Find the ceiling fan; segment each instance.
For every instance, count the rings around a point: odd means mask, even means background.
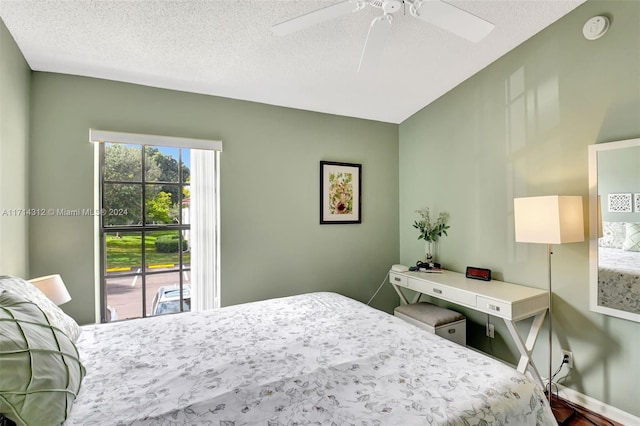
[[[445,2],[438,0],[348,0],[325,7],[272,26],[272,31],[281,36],[290,34],[314,25],[352,13],[359,12],[368,5],[382,10],[383,14],[375,18],[371,22],[358,67],[359,72],[366,62],[370,62],[374,52],[379,51],[388,34],[393,18],[393,14],[404,6],[408,6],[409,12],[412,16],[434,25],[472,42],[477,43],[493,30],[494,24]]]

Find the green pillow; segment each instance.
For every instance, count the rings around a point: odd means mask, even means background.
[[[19,277],[5,276],[0,276],[0,290],[7,290],[26,299],[35,303],[46,314],[52,325],[60,329],[75,343],[80,335],[81,330],[78,324],[71,317],[66,314],[50,300],[37,288],[32,284]]]
[[[625,229],[625,240],[622,247],[623,250],[640,252],[640,223],[627,223]]]
[[[0,413],[20,426],[60,425],[67,419],[85,374],[85,369],[80,361],[76,346],[64,332],[51,325],[46,315],[36,304],[8,290],[0,289],[0,363],[2,370],[0,377]]]

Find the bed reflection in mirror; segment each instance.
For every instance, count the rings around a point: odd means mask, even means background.
[[[640,138],[621,141],[589,145],[590,225],[590,307],[592,311],[640,322]]]

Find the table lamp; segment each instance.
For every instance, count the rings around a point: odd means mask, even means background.
[[[57,305],[61,305],[72,300],[61,277],[59,274],[56,274],[35,278],[28,281],[45,294],[51,301]]]

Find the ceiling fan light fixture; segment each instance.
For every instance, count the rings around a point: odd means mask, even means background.
[[[361,10],[368,5],[382,10],[383,14],[371,22],[358,68],[359,72],[365,62],[372,62],[366,57],[377,56],[368,52],[376,49],[380,50],[386,40],[392,19],[392,15],[405,5],[409,5],[409,9],[412,16],[472,42],[477,43],[491,32],[494,28],[493,24],[464,10],[440,0],[344,0],[344,1],[299,16],[272,26],[272,31],[279,35],[286,35],[326,21],[357,12]]]
[[[386,13],[384,14],[394,13],[400,9],[402,4],[402,1],[396,0],[384,0],[382,3],[382,10]]]

